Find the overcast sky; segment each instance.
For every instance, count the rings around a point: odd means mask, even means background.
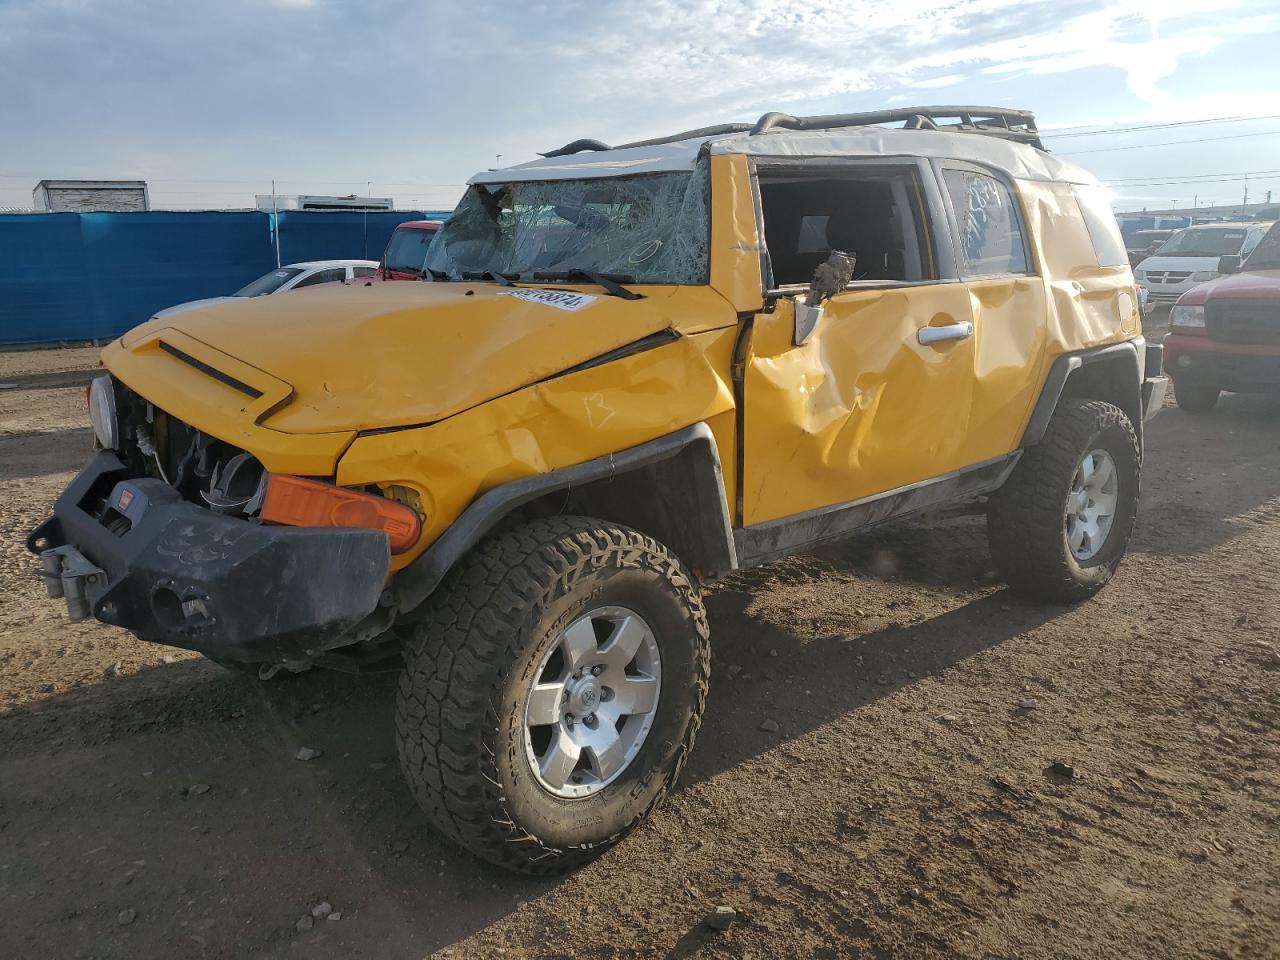
[[[1110,181],[1145,179],[1161,185],[1114,186],[1121,209],[1170,201],[1239,202],[1249,171],[1251,201],[1272,190],[1280,203],[1280,5],[1274,0],[712,0],[578,0],[524,3],[387,0],[0,0],[0,206],[30,206],[32,186],[41,178],[143,178],[157,208],[246,207],[276,179],[280,192],[392,195],[400,208],[451,208],[469,175],[482,167],[518,162],[581,135],[618,143],[716,122],[754,119],[766,110],[822,114],[926,103],[974,103],[1032,108],[1045,128],[1069,128],[1048,144]],[[1261,119],[1097,136],[1080,134],[1096,128],[1243,116]],[[1160,183],[1204,174],[1198,185]]]

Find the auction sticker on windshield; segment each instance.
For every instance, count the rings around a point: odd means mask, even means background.
[[[599,299],[595,296],[568,291],[527,289],[503,291],[498,295],[507,296],[512,296],[525,301],[541,303],[564,311],[576,311]]]

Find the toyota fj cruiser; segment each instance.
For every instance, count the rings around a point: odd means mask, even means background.
[[[348,287],[218,305],[140,326],[106,348],[89,409],[99,449],[29,539],[53,597],[65,597],[72,618],[92,617],[232,665],[361,670],[392,654],[404,658],[395,716],[403,771],[422,808],[443,831],[492,862],[535,872],[571,867],[618,840],[651,810],[678,777],[698,730],[710,675],[709,627],[699,588],[713,579],[895,517],[961,500],[985,505],[994,564],[1015,588],[1057,602],[1088,597],[1110,580],[1126,549],[1138,502],[1143,414],[1163,396],[1159,347],[1144,345],[1132,272],[1107,198],[1091,176],[1043,150],[1030,112],[948,106],[806,119],[778,114],[617,147],[580,140],[527,164],[478,174],[429,251],[424,282]]]

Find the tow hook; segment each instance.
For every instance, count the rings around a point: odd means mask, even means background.
[[[89,618],[98,599],[106,592],[108,585],[106,572],[94,565],[72,546],[65,545],[41,552],[41,564],[38,573],[44,580],[48,596],[53,599],[65,598],[69,620],[73,622],[80,622]]]

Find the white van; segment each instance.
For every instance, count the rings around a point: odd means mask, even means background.
[[[1134,270],[1135,281],[1148,292],[1148,301],[1152,304],[1173,304],[1185,292],[1197,284],[1218,278],[1218,262],[1223,255],[1248,256],[1272,224],[1256,222],[1197,224],[1181,230],[1150,256],[1140,262]]]

